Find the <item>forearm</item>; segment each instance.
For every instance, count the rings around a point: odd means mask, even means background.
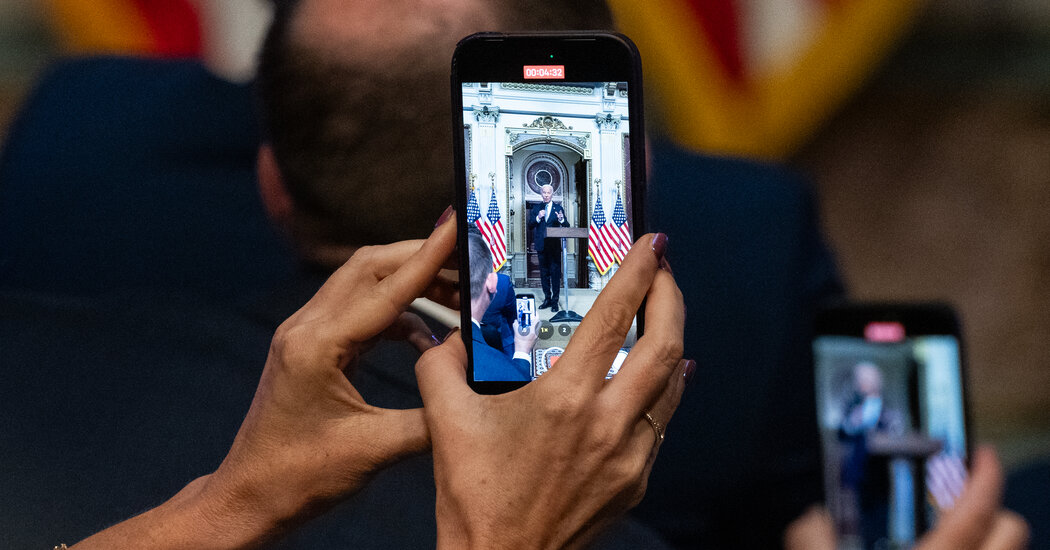
[[[72,546],[73,550],[125,548],[148,548],[156,550],[190,548],[205,550],[219,550],[255,548],[274,538],[278,532],[277,524],[265,518],[264,514],[247,502],[239,503],[216,492],[213,487],[209,487],[210,476],[204,476],[193,481],[170,499],[157,507],[106,529]]]

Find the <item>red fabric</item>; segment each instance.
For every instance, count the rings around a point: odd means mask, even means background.
[[[154,48],[154,54],[165,57],[200,57],[202,53],[202,37],[199,14],[193,5],[187,0],[132,0],[132,3],[141,14],[146,22]]]

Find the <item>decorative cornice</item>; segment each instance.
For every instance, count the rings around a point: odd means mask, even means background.
[[[546,115],[538,118],[523,127],[530,128],[540,128],[553,129],[568,130],[572,128],[566,126],[561,120],[550,115]]]
[[[553,93],[560,93],[574,95],[593,95],[593,88],[574,86],[564,86],[544,84],[520,83],[500,83],[504,89],[514,90],[539,91]]]

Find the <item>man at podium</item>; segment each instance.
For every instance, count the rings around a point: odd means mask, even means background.
[[[562,275],[562,244],[560,238],[547,238],[547,227],[568,227],[569,225],[562,206],[552,201],[554,189],[550,184],[541,186],[542,203],[532,208],[528,222],[528,228],[533,231],[535,249],[538,254],[541,284],[544,295],[544,301],[537,307],[542,308],[550,307],[552,312],[559,312],[559,298],[560,282]]]

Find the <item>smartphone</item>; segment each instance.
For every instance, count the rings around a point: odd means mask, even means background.
[[[818,420],[823,450],[826,503],[835,521],[840,550],[910,548],[936,521],[941,511],[950,507],[962,489],[971,452],[962,340],[958,319],[951,307],[944,304],[923,303],[919,304],[843,304],[822,309],[817,315],[813,345]]]
[[[516,294],[516,308],[519,330],[526,331],[530,330],[532,325],[532,320],[535,314],[535,297],[530,294]]]
[[[468,381],[478,393],[498,393],[513,390],[550,370],[638,235],[644,234],[645,150],[640,57],[636,48],[625,36],[610,32],[563,32],[555,33],[479,33],[459,42],[452,61],[453,125],[461,281],[471,281],[470,292],[461,292],[462,323],[469,361]],[[511,287],[510,295],[527,294],[536,297],[527,329],[517,339],[513,355],[486,346],[478,320],[489,307],[500,307],[500,289]],[[638,314],[623,345],[625,355],[642,332],[643,318]]]

